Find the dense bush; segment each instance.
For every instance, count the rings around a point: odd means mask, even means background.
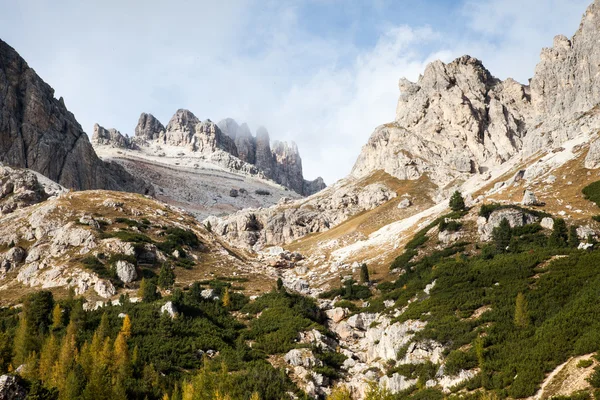
[[[596,205],[600,206],[600,181],[596,181],[582,189],[582,193],[583,193],[585,198],[595,203],[596,203]]]

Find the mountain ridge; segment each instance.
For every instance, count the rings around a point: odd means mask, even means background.
[[[160,152],[160,145],[170,145],[181,149],[181,156],[199,157],[207,159],[233,171],[240,170],[255,175],[260,175],[305,196],[311,195],[324,188],[325,184],[320,177],[310,182],[303,178],[302,161],[296,144],[277,141],[271,142],[268,131],[263,127],[258,128],[254,137],[246,124],[238,125],[236,121],[230,118],[223,120],[217,124],[209,120],[202,122],[189,110],[179,109],[173,116],[166,127],[151,114],[142,113],[134,130],[135,136],[130,138],[113,129],[106,129],[96,123],[91,141],[101,153],[103,146],[114,147],[149,153],[155,146]],[[227,155],[215,157],[213,153],[217,153],[221,151],[242,161],[227,160]]]

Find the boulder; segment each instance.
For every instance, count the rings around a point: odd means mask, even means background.
[[[348,314],[348,310],[340,307],[336,307],[332,309],[330,309],[325,311],[325,313],[328,319],[329,319],[334,323],[338,323],[344,319],[347,315]]]
[[[554,226],[554,219],[550,217],[545,217],[541,219],[540,224],[542,228],[552,230]]]
[[[398,207],[400,209],[405,209],[411,206],[412,204],[411,200],[408,198],[404,198],[399,202]]]
[[[300,349],[293,349],[284,355],[285,362],[291,365],[296,367],[301,366],[301,367],[310,368],[318,366],[322,366],[322,362],[316,358],[311,350],[306,348]]]
[[[27,393],[25,387],[19,382],[18,378],[12,375],[0,375],[0,400],[23,400],[27,397]]]
[[[525,211],[515,208],[504,208],[493,211],[487,219],[484,217],[479,217],[477,221],[478,231],[482,241],[489,241],[492,237],[493,229],[499,226],[503,219],[507,219],[511,227],[518,227],[539,221],[539,218]]]
[[[116,290],[112,283],[108,281],[103,280],[99,280],[94,284],[94,289],[98,295],[104,298],[109,298],[115,295],[116,294]]]
[[[131,283],[137,279],[137,272],[135,267],[132,263],[122,260],[118,260],[115,265],[117,275],[123,283]]]
[[[167,313],[171,318],[175,318],[178,314],[178,311],[173,302],[169,301],[163,305],[160,310],[161,314],[163,313]]]
[[[534,206],[543,205],[538,200],[536,196],[533,191],[529,190],[525,190],[521,204],[525,206]]]

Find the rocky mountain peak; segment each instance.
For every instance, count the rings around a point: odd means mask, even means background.
[[[217,124],[223,133],[224,133],[231,138],[235,140],[239,129],[240,129],[240,127],[236,121],[234,119],[230,118],[226,118]]]
[[[352,171],[354,177],[363,177],[377,170],[383,170],[400,179],[416,179],[426,174],[440,187],[456,180],[463,180],[474,174],[483,174],[516,157],[528,157],[538,152],[554,148],[597,125],[596,113],[590,111],[600,103],[600,53],[597,44],[600,39],[600,1],[595,1],[588,9],[578,30],[571,39],[561,35],[555,37],[552,48],[543,49],[529,86],[521,84],[510,78],[502,81],[494,77],[477,58],[463,56],[447,64],[437,61],[430,63],[416,83],[402,78],[399,82],[400,94],[394,121],[377,128],[362,151]],[[577,126],[568,122],[581,117]]]
[[[194,133],[196,125],[201,122],[191,111],[184,109],[178,109],[169,122],[166,128],[167,132],[175,132]]]
[[[159,120],[151,114],[143,113],[139,117],[138,123],[135,129],[135,138],[141,138],[145,140],[154,140],[159,138],[165,132],[165,128]]]
[[[0,92],[2,96],[0,103],[0,161],[11,166],[32,169],[68,188],[83,189],[106,189],[152,193],[152,187],[128,173],[119,165],[102,162],[97,156],[87,136],[73,115],[67,109],[63,100],[54,98],[54,90],[44,82],[16,51],[0,39]]]
[[[600,38],[600,1],[594,1],[588,8],[583,17],[579,28],[571,40],[562,35],[555,36],[552,48],[543,48],[540,57],[540,61],[535,70],[535,74],[531,81],[532,100],[538,114],[556,114],[567,115],[577,112],[584,112],[595,106],[600,100],[600,83],[598,79],[600,72],[600,52],[598,48],[598,42]]]
[[[123,148],[129,146],[129,138],[123,136],[120,132],[113,128],[109,129],[105,129],[105,128],[96,123],[94,126],[94,130],[92,138],[92,144],[109,145]]]

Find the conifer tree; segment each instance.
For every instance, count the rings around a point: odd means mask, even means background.
[[[178,384],[176,384],[171,395],[171,396],[170,400],[183,400],[182,398],[182,394],[180,388]]]
[[[277,291],[282,291],[284,289],[284,285],[283,281],[281,277],[278,277],[276,284],[277,288]]]
[[[152,302],[160,298],[160,295],[158,294],[156,285],[153,280],[147,280],[143,277],[140,287],[139,292],[138,292],[141,297],[143,302]]]
[[[13,346],[14,352],[13,365],[19,366],[23,364],[26,360],[31,350],[31,340],[28,329],[28,322],[24,312],[22,313],[19,319],[19,323],[18,323],[14,338],[14,344]]]
[[[97,333],[100,340],[103,341],[106,337],[110,335],[110,328],[108,314],[104,312],[101,317],[100,323],[98,327],[95,332]]]
[[[449,206],[451,210],[456,212],[458,211],[462,211],[466,208],[465,203],[462,195],[458,190],[454,192],[449,201]]]
[[[24,367],[20,375],[27,379],[31,381],[38,380],[39,378],[39,360],[38,355],[36,351],[32,351],[28,356],[24,364]]]
[[[514,321],[516,326],[523,328],[527,327],[529,324],[529,317],[527,309],[527,303],[523,293],[518,293],[515,304],[515,314]]]
[[[551,247],[565,247],[567,244],[568,236],[568,232],[567,227],[565,222],[563,218],[555,219],[554,224],[553,230],[548,240],[548,245]]]
[[[512,229],[509,222],[506,218],[503,218],[500,223],[497,227],[493,229],[492,235],[497,251],[501,252],[505,252],[510,243],[512,235]]]
[[[368,283],[370,282],[370,278],[368,268],[366,263],[363,263],[360,268],[360,279],[361,283]]]
[[[222,303],[225,308],[229,307],[231,303],[230,295],[229,292],[229,288],[225,288],[224,295],[223,293]]]
[[[8,368],[11,363],[13,356],[13,351],[12,344],[10,338],[8,334],[0,331],[0,373],[8,372]]]
[[[175,282],[175,274],[173,270],[169,264],[163,263],[159,273],[158,282],[158,286],[162,289],[167,289],[172,287]]]
[[[58,357],[59,351],[59,343],[54,334],[51,334],[45,341],[40,355],[39,368],[39,378],[44,384],[48,385],[53,386],[53,368],[55,364]]]
[[[569,230],[568,241],[568,246],[572,248],[576,248],[579,246],[580,242],[579,237],[577,233],[577,226],[573,225],[572,225]]]
[[[57,304],[56,303],[52,312],[52,328],[53,330],[57,330],[63,327],[63,316],[62,309],[58,303]]]
[[[71,321],[67,327],[65,335],[62,340],[61,346],[56,364],[55,364],[53,373],[55,386],[59,389],[59,392],[64,390],[65,386],[65,379],[74,366],[77,357],[76,336],[76,329],[75,322]]]
[[[125,339],[129,339],[131,336],[131,320],[128,314],[124,316],[123,321],[122,327],[120,331],[123,335]]]
[[[114,367],[117,383],[124,387],[126,381],[131,375],[131,362],[127,343],[127,339],[124,333],[120,332],[115,340],[114,347]]]
[[[183,385],[182,396],[182,400],[194,400],[194,389],[192,383],[186,381]]]
[[[59,400],[76,400],[80,399],[81,392],[82,388],[81,387],[83,382],[84,376],[77,374],[76,370],[72,369],[64,379],[65,380],[62,391],[59,392]]]

